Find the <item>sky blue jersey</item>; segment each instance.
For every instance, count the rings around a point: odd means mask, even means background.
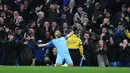
[[[57,48],[57,53],[58,55],[65,54],[69,54],[69,52],[66,42],[67,36],[63,37],[62,37],[54,39],[47,43],[50,45],[54,44],[53,45]]]

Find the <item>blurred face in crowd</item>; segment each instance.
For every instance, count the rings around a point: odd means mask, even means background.
[[[55,48],[53,48],[52,53],[53,51],[53,55],[57,55],[57,49]]]
[[[38,19],[43,19],[44,17],[44,12],[39,12],[38,15]]]
[[[128,40],[126,39],[124,39],[123,42],[124,45],[128,45]]]
[[[51,26],[54,27],[58,26],[57,25],[57,23],[56,22],[52,22]]]
[[[84,35],[84,39],[89,39],[90,36],[89,33],[85,33]]]
[[[107,32],[107,28],[102,28],[102,33],[106,34]]]
[[[104,24],[110,24],[109,19],[108,18],[104,18],[103,23]]]
[[[34,29],[30,28],[29,29],[28,33],[30,36],[34,36],[35,32]]]
[[[19,14],[18,11],[14,11],[13,16],[15,17],[13,18],[18,18]]]
[[[89,21],[88,15],[86,13],[83,17],[83,22],[81,22],[86,24],[82,24],[85,26]]]
[[[101,6],[99,2],[97,2],[96,4],[95,2],[95,7],[96,9],[100,9]]]
[[[23,17],[21,16],[18,17],[18,21],[19,23],[23,22]]]
[[[68,8],[74,8],[75,4],[75,2],[73,1],[71,1],[68,6],[70,7]]]
[[[122,25],[118,25],[118,30],[120,30],[124,27]]]
[[[1,16],[0,18],[0,24],[3,24],[4,22],[4,20]]]
[[[89,21],[90,20],[86,17],[84,18],[83,19],[83,23],[86,23],[82,25],[86,26]]]
[[[20,29],[16,29],[15,32],[16,35],[21,35],[21,31],[22,32]]]
[[[87,0],[86,3],[87,6],[90,6],[91,4],[91,0]]]
[[[6,5],[4,5],[4,11],[7,11],[8,10],[8,6]]]
[[[34,29],[30,28],[28,33],[30,34],[34,34]]]
[[[0,5],[0,10],[3,10],[3,7],[4,6]]]
[[[122,7],[122,12],[126,12],[127,10],[127,8],[126,7]]]
[[[54,34],[56,38],[59,38],[61,36],[61,32],[58,30],[54,32],[56,33]]]
[[[28,1],[25,1],[24,3],[24,7],[26,7],[27,9],[28,5]]]
[[[68,24],[67,23],[63,23],[63,28],[68,28]]]
[[[83,8],[82,7],[78,7],[78,9],[77,9],[80,14],[83,10]]]
[[[24,10],[24,5],[22,3],[20,6],[20,10]]]
[[[99,40],[99,46],[102,47],[104,46],[104,44],[103,40]]]
[[[112,45],[114,42],[114,41],[112,37],[110,37],[109,41]]]
[[[108,12],[106,12],[105,16],[106,18],[110,18],[111,14]]]
[[[53,9],[51,10],[55,9],[55,5],[53,4],[51,4],[50,7],[50,9]]]
[[[128,7],[128,9],[127,10],[129,14],[130,12],[130,7]]]
[[[30,27],[33,28],[35,27],[36,23],[34,22],[32,22]]]
[[[48,21],[46,21],[45,23],[44,21],[44,26],[45,28],[49,28],[50,25]]]

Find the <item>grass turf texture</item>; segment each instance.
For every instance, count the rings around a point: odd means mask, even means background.
[[[122,67],[118,68],[110,67],[101,67],[103,68],[99,67],[101,68],[97,67],[47,67],[39,66],[41,67],[33,66],[0,66],[0,73],[130,73],[130,68],[126,68]]]

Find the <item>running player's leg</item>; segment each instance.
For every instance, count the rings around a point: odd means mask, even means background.
[[[56,62],[55,66],[61,66],[63,62],[64,58],[62,56],[58,55],[57,54]]]
[[[65,60],[68,65],[69,66],[73,66],[73,62],[69,54],[68,53],[65,57]]]

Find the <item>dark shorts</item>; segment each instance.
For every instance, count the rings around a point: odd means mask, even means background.
[[[74,64],[74,66],[79,66],[80,64],[81,57],[79,49],[69,49],[70,54],[73,62]]]

